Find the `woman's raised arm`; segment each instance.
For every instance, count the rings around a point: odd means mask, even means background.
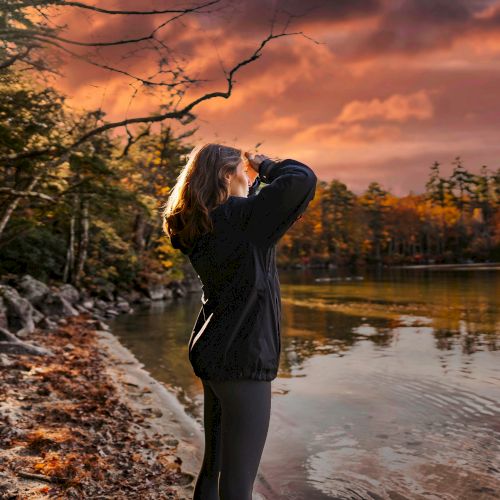
[[[287,159],[276,162],[267,158],[259,166],[259,176],[255,180],[250,189],[249,196],[242,205],[244,227],[249,239],[262,246],[271,246],[277,243],[290,227],[304,212],[315,194],[317,178],[312,169],[301,162],[291,159]],[[266,184],[257,195],[255,191],[260,181]]]

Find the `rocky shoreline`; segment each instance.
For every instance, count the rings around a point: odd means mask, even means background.
[[[125,313],[132,313],[134,304],[150,304],[155,301],[183,298],[189,293],[202,291],[200,280],[189,278],[181,281],[175,280],[166,285],[161,284],[148,286],[144,290],[118,291],[113,284],[106,282],[99,289],[91,291],[84,289],[80,290],[69,284],[49,286],[27,274],[21,277],[13,276],[4,277],[0,282],[0,353],[50,355],[50,348],[43,348],[30,342],[30,337],[36,328],[48,331],[66,323],[68,318],[88,313],[99,322],[100,329],[108,329],[105,320]]]
[[[110,332],[105,320],[118,314],[132,312],[134,302],[143,303],[154,300],[150,297],[116,295],[108,301],[77,290],[69,285],[51,288],[27,275],[21,278],[0,284],[0,377],[2,384],[0,395],[0,498],[17,499],[73,498],[128,499],[132,498],[161,499],[191,498],[200,457],[201,429],[193,420],[186,417],[182,407],[173,394],[151,377],[137,360]],[[168,288],[173,299],[197,290],[197,283],[177,283]]]

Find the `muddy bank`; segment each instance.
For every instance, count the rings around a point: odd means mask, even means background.
[[[0,355],[0,498],[23,499],[63,498],[126,499],[134,498],[163,499],[192,498],[195,477],[200,459],[202,437],[200,425],[187,417],[178,401],[163,385],[151,378],[129,351],[108,332],[102,330],[102,323],[86,313],[67,318],[67,323],[50,330],[37,329],[30,334],[30,340],[44,348],[50,349],[51,354],[42,356],[33,354]]]

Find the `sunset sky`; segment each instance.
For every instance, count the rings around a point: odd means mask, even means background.
[[[282,158],[294,158],[311,166],[321,180],[339,179],[358,194],[374,180],[397,195],[423,191],[430,165],[437,159],[446,175],[451,172],[453,159],[460,155],[467,169],[477,173],[483,163],[492,170],[500,166],[500,0],[326,0],[306,1],[278,0],[223,1],[209,7],[216,12],[189,14],[157,31],[157,37],[172,50],[191,78],[211,79],[186,93],[180,104],[211,91],[225,91],[227,86],[221,64],[227,69],[251,55],[270,31],[270,20],[275,12],[274,34],[281,32],[288,13],[294,14],[286,31],[303,33],[269,41],[261,57],[236,73],[232,97],[209,100],[194,108],[197,120],[185,126],[173,122],[174,129],[183,132],[197,125],[201,127],[191,141],[220,142],[251,150],[260,141],[259,152]],[[84,61],[70,60],[62,69],[65,76],[56,85],[68,95],[71,106],[93,109],[101,107],[110,121],[151,114],[163,102],[161,93],[152,94],[128,77],[92,66]],[[146,16],[122,16],[94,13],[76,8],[65,8],[54,20],[69,25],[63,36],[73,40],[97,42],[126,39],[148,34],[173,14]],[[146,41],[141,51],[129,54],[136,46],[125,45],[101,50],[93,59],[146,79],[157,71],[159,53]],[[192,6],[207,2],[172,2],[168,0],[99,0],[98,7],[142,10]],[[83,55],[85,49],[66,45]]]

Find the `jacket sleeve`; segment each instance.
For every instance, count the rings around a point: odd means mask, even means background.
[[[250,187],[249,186],[248,197],[255,196],[257,193],[257,189],[259,186],[262,180],[261,180],[259,175],[257,175],[254,181]]]
[[[301,217],[310,202],[314,197],[316,188],[317,178],[312,169],[303,163],[291,159],[287,159],[276,162],[267,158],[259,166],[259,175],[252,186],[259,185],[262,180],[266,185],[255,195],[255,188],[253,193],[247,197],[244,204],[243,219],[244,230],[247,234],[249,239],[262,246],[273,246],[280,239],[297,219]]]

